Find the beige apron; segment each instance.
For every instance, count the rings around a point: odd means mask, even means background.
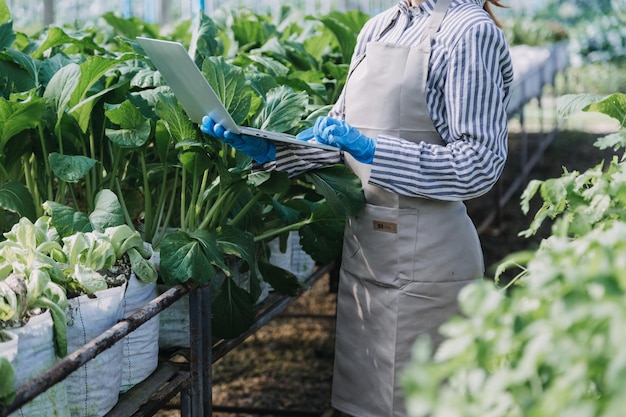
[[[354,416],[365,417],[402,416],[406,415],[402,390],[397,380],[409,360],[412,346],[418,335],[429,334],[437,344],[440,340],[436,329],[457,311],[456,297],[462,286],[483,275],[483,258],[478,236],[462,202],[446,202],[417,198],[401,197],[369,184],[370,165],[361,164],[346,154],[346,162],[361,179],[368,203],[357,216],[348,219],[345,231],[337,310],[337,333],[332,399],[333,407]],[[345,95],[346,121],[371,137],[388,134],[416,142],[424,141],[444,145],[429,116],[425,94],[431,39],[438,29],[451,0],[439,0],[430,18],[424,38],[419,46],[411,47],[372,41],[367,46],[365,58],[353,68],[347,81]]]

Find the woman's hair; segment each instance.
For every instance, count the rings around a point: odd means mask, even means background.
[[[484,4],[484,9],[491,17],[499,28],[501,25],[494,15],[491,9],[491,5],[493,4],[494,6],[501,7],[508,7],[504,5],[498,0],[486,0]]]

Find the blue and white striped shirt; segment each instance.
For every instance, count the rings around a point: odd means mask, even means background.
[[[484,0],[454,0],[433,42],[426,89],[428,108],[435,127],[445,142],[446,146],[424,143],[415,143],[387,135],[378,135],[369,183],[399,195],[453,201],[475,198],[490,190],[501,174],[507,157],[508,120],[506,111],[513,74],[511,61],[504,34],[482,8]],[[352,62],[356,62],[365,51],[366,44],[386,29],[400,10],[399,20],[380,38],[383,42],[412,46],[418,43],[436,1],[428,0],[417,7],[411,7],[408,0],[401,0],[398,4],[375,16],[367,22],[359,35]],[[263,168],[284,170],[293,175],[325,165],[342,162],[338,153],[311,148],[277,145],[277,161],[269,163]],[[343,118],[343,94],[328,115],[339,119]]]

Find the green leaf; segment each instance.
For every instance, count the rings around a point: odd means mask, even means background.
[[[143,250],[143,241],[139,232],[124,224],[116,226],[107,227],[104,233],[108,238],[113,246],[116,258],[119,259],[129,250],[134,248],[136,250]]]
[[[622,128],[626,127],[626,93],[615,93],[600,101],[594,102],[586,106],[583,110],[587,112],[599,112],[607,115],[615,119],[620,123],[620,127]]]
[[[114,13],[116,12],[107,12],[101,16],[115,31],[118,34],[120,34],[128,38],[133,39],[141,35],[157,38],[160,31],[160,26],[155,23],[154,24],[150,24],[137,17],[133,16],[129,18],[119,16]]]
[[[254,323],[255,317],[255,303],[252,295],[235,284],[230,277],[226,277],[223,282],[221,287],[218,292],[212,299],[212,332],[213,336],[223,338],[233,338],[238,336],[249,328]]]
[[[202,69],[203,74],[233,118],[236,124],[240,124],[248,115],[250,108],[251,93],[242,69],[234,65],[226,63],[223,57],[210,57],[203,62]]]
[[[271,27],[264,20],[262,16],[248,12],[235,16],[231,29],[236,42],[240,45],[242,50],[247,45],[253,45],[257,46],[265,44],[270,35],[275,32],[275,28]]]
[[[0,50],[6,48],[10,48],[14,43],[16,39],[16,35],[13,29],[12,20],[8,20],[1,23],[2,17],[0,15]]]
[[[317,263],[326,263],[338,258],[341,254],[343,238],[343,233],[345,226],[345,218],[337,216],[328,204],[321,204],[314,210],[309,224],[302,226],[299,230],[300,240],[303,250],[313,258]]]
[[[70,63],[56,72],[52,77],[45,89],[43,97],[51,101],[52,105],[56,109],[57,119],[59,124],[63,114],[67,108],[73,93],[79,82],[81,70],[79,65],[74,63]]]
[[[36,215],[36,210],[33,197],[28,189],[22,184],[15,181],[13,181],[0,186],[0,208],[14,212],[23,217],[30,219],[31,221],[35,221]]]
[[[257,55],[248,55],[247,58],[254,62],[263,67],[262,70],[267,73],[274,78],[287,77],[290,72],[290,69],[277,60],[271,58],[267,56]]]
[[[10,11],[7,5],[5,0],[0,0],[0,23],[3,24],[11,20],[11,16]]]
[[[56,229],[60,237],[66,237],[78,232],[88,232],[93,230],[92,224],[87,214],[78,211],[68,206],[52,201],[46,201],[43,205],[45,211],[51,218],[51,223]]]
[[[88,130],[91,113],[96,103],[95,98],[102,97],[103,93],[112,89],[105,89],[99,88],[98,93],[88,97],[92,87],[110,70],[119,64],[124,60],[131,59],[133,55],[127,55],[116,58],[106,58],[98,56],[89,56],[85,61],[80,64],[80,73],[79,82],[73,90],[68,105],[70,109],[69,111],[78,121],[82,131],[85,132]]]
[[[196,48],[195,61],[198,63],[205,58],[211,56],[217,56],[222,54],[222,47],[216,38],[218,35],[218,31],[212,19],[202,12],[200,15],[200,19],[197,30],[195,31],[196,41],[195,50]]]
[[[81,263],[75,263],[74,269],[70,275],[80,286],[85,294],[92,294],[98,291],[102,291],[107,289],[107,284],[102,275],[92,268],[88,266],[85,266]],[[102,260],[102,257],[98,256],[98,260]]]
[[[291,181],[288,176],[288,173],[281,171],[271,170],[273,171],[259,171],[250,173],[247,178],[248,182],[268,194],[277,194],[286,192],[289,188],[291,184]]]
[[[592,103],[602,100],[603,96],[592,94],[565,94],[559,98],[557,105],[557,113],[558,117],[565,119],[581,111]]]
[[[40,125],[42,122],[43,113],[45,109],[45,100],[31,95],[28,99],[18,103],[11,102],[1,97],[0,98],[0,154],[3,153],[5,146],[12,137],[25,130],[34,128]]]
[[[179,142],[188,139],[196,137],[196,131],[193,124],[184,113],[181,106],[173,95],[174,94],[159,94],[159,100],[156,106],[156,113],[160,118],[175,142]]]
[[[95,206],[93,210],[89,215],[89,219],[95,230],[102,232],[107,228],[125,224],[125,220],[122,207],[116,194],[107,189],[102,189],[95,197],[94,204]]]
[[[265,130],[269,130],[279,132],[286,132],[298,125],[306,113],[306,109],[309,99],[308,95],[304,92],[296,93],[290,88],[285,86],[280,86],[268,92],[266,103],[254,119],[253,126]]]
[[[268,74],[257,72],[251,73],[253,74],[246,73],[246,77],[253,91],[261,98],[265,99],[269,91],[279,86],[275,78]]]
[[[119,106],[105,112],[106,117],[113,123],[119,126],[122,129],[106,129],[106,135],[111,141],[124,148],[136,148],[144,146],[150,137],[151,129],[151,125],[150,120],[144,117],[139,109],[132,104],[128,99]]]
[[[44,53],[51,48],[58,47],[68,44],[77,46],[80,50],[91,51],[106,52],[101,46],[95,43],[89,34],[87,34],[81,39],[72,37],[65,33],[61,27],[55,26],[49,26],[47,29],[47,38],[40,44],[38,49],[32,53],[32,56],[37,59],[41,59],[44,57]]]
[[[598,138],[594,144],[594,145],[600,149],[607,149],[612,148],[613,150],[626,149],[626,129],[622,129],[617,132]]]
[[[75,183],[86,176],[90,170],[94,167],[97,162],[96,160],[80,155],[63,155],[52,151],[48,156],[51,168],[56,176],[63,181],[71,183]]]
[[[56,355],[61,358],[67,355],[67,326],[66,319],[67,321],[66,307],[63,303],[63,305],[56,300],[51,300],[46,297],[40,297],[32,307],[46,308],[50,310],[53,322],[54,340]]]
[[[521,206],[523,214],[528,214],[530,207],[530,202],[539,190],[543,182],[543,181],[532,179],[528,184],[522,194],[521,199]]]
[[[36,60],[27,54],[15,49],[6,49],[4,52],[5,54],[13,59],[13,61],[26,71],[33,81],[33,87],[36,87],[40,85],[39,76],[39,68],[40,62]]]
[[[300,211],[286,204],[294,201],[287,201],[283,204],[275,198],[271,198],[271,202],[273,209],[273,213],[275,217],[285,224],[293,224],[297,222],[302,216],[301,211]]]
[[[15,397],[15,386],[16,376],[15,371],[12,366],[8,359],[4,357],[0,357],[0,404],[8,404],[12,403]]]
[[[206,283],[213,279],[216,273],[213,264],[224,270],[229,270],[224,263],[223,255],[218,245],[216,235],[203,230],[189,233],[178,231],[166,235],[160,244],[161,261],[160,268],[164,282],[170,285],[174,285],[186,282],[190,280],[197,283]]]
[[[291,272],[270,263],[260,261],[258,265],[259,269],[264,281],[271,285],[275,290],[284,295],[289,296],[297,296],[302,288],[302,284],[298,280],[296,276]]]
[[[142,256],[137,249],[131,247],[126,253],[128,254],[133,272],[140,281],[144,283],[152,283],[157,281],[158,275],[156,270],[153,264]]]
[[[324,197],[332,209],[337,215],[344,216],[354,216],[359,212],[365,203],[365,199],[360,180],[350,169],[343,165],[336,165],[315,170],[304,174],[307,180],[311,182],[315,185],[315,191]]]
[[[321,22],[334,34],[339,45],[343,60],[343,62],[350,62],[356,43],[356,37],[367,18],[365,14],[361,12],[356,11],[349,13],[332,13],[327,16],[320,19]]]
[[[333,32],[328,29],[323,31],[315,36],[308,37],[308,38],[303,40],[303,45],[306,51],[312,56],[319,62],[322,62],[324,55],[328,53],[328,49],[333,45],[337,45],[338,43],[337,39],[333,33]]]
[[[253,235],[242,230],[228,226],[224,226],[217,232],[217,243],[223,252],[224,254],[237,256],[237,257],[242,259],[250,266],[252,275],[256,276],[255,259],[256,253],[254,239]]]

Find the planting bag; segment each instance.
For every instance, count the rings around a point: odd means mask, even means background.
[[[40,375],[53,366],[58,360],[55,352],[54,343],[53,323],[51,314],[47,311],[39,315],[31,317],[27,324],[19,328],[7,330],[17,336],[17,354],[13,363],[16,374],[16,389],[26,383],[31,379]],[[27,417],[36,416],[69,416],[68,398],[65,389],[65,381],[61,381],[26,404],[11,414],[11,416]]]
[[[18,349],[18,342],[19,338],[17,334],[9,331],[4,330],[0,332],[0,358],[5,358],[10,362],[14,368],[17,355]]]
[[[121,385],[122,371],[119,365],[122,361],[122,340],[101,353],[68,376],[66,380],[66,385],[71,415],[83,417],[97,417],[104,416],[117,402]],[[126,287],[125,283],[124,285],[96,292],[93,298],[85,295],[69,299],[68,318],[68,352],[72,352],[82,347],[88,342],[113,326],[123,317],[122,301]]]
[[[301,282],[305,279],[313,272],[315,265],[315,261],[302,248],[298,231],[290,231],[287,239],[285,251],[281,251],[280,244],[280,240],[277,238],[268,241],[268,245],[271,251],[269,261],[274,265],[293,273]]]
[[[158,367],[159,339],[159,315],[156,315],[124,338],[121,342],[123,346],[121,392],[125,392],[148,377]],[[123,317],[126,318],[139,309],[145,306],[157,296],[156,283],[146,284],[137,279],[135,274],[131,274],[122,303],[123,311]]]
[[[2,330],[0,333],[0,402],[6,403],[12,401],[13,396],[16,388],[15,383],[15,372],[14,370],[18,347],[18,337],[16,334]]]
[[[190,335],[189,331],[190,327],[189,314],[189,296],[185,295],[162,311],[159,318],[159,329],[158,344],[160,349],[186,348],[190,348]],[[158,285],[158,292],[162,293],[166,291],[170,288],[164,285]]]

